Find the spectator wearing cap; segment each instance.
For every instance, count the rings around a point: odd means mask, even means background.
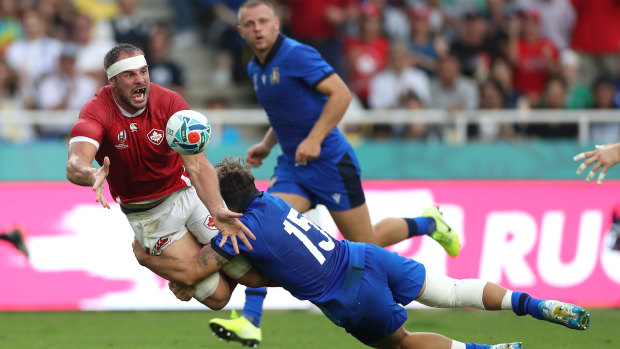
[[[409,9],[409,15],[411,30],[411,39],[409,43],[409,49],[414,60],[418,67],[422,69],[430,75],[435,71],[438,56],[445,53],[447,45],[440,36],[435,37],[431,29],[429,19],[430,21],[431,10],[424,4],[417,4]]]
[[[557,65],[558,51],[552,42],[542,36],[540,30],[540,14],[537,9],[533,7],[529,7],[521,13],[522,19],[522,32],[519,37],[515,37],[515,33],[511,33],[508,49],[508,57],[514,68],[514,79],[515,87],[522,91],[529,100],[530,105],[538,105],[545,86],[546,81],[550,75],[557,71]]]
[[[572,109],[577,109],[590,108],[592,105],[592,96],[590,87],[581,81],[579,77],[580,61],[578,54],[570,49],[564,49],[560,55],[560,73],[566,82],[568,87],[566,103],[566,107]]]
[[[37,99],[39,108],[45,110],[62,110],[66,109],[79,110],[97,91],[100,86],[93,78],[77,71],[76,66],[76,58],[78,53],[78,49],[77,45],[69,43],[64,45],[62,49],[57,67],[54,72],[44,77],[38,85],[37,94]],[[70,130],[70,126],[41,125],[36,128],[40,136],[47,138],[61,138],[67,135]]]
[[[540,14],[541,18],[541,34],[548,39],[560,50],[562,50],[569,47],[570,39],[575,23],[575,12],[569,0],[532,0],[532,6],[536,8]]]
[[[593,108],[598,109],[615,109],[619,107],[615,102],[615,97],[617,93],[615,80],[611,77],[606,75],[601,75],[594,81],[592,86],[593,100]],[[620,123],[616,122],[611,123],[593,123],[590,127],[590,134],[591,140],[597,144],[616,143],[620,137]]]
[[[388,38],[382,34],[381,9],[375,4],[371,2],[366,2],[361,5],[361,9],[362,15],[359,22],[359,37],[353,36],[349,36],[345,38],[343,51],[347,65],[347,81],[352,91],[360,100],[364,106],[368,106],[370,79],[387,66],[390,44]]]
[[[620,2],[616,0],[570,0],[576,12],[576,21],[571,40],[571,48],[580,55],[581,63],[580,77],[584,83],[591,84],[596,77],[602,74],[616,76],[618,72],[618,55],[620,47],[620,26],[618,22],[620,15]]]

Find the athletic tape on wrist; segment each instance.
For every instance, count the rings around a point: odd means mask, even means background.
[[[115,76],[124,71],[136,69],[141,68],[147,65],[144,55],[138,55],[140,56],[135,56],[120,60],[111,65],[106,71],[108,80]]]

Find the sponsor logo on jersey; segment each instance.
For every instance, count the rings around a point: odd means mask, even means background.
[[[335,193],[332,195],[332,199],[338,204],[340,203],[341,195],[340,193]]]
[[[206,227],[212,230],[217,230],[217,227],[215,226],[213,217],[211,215],[207,215],[209,216],[205,219],[204,224]]]
[[[130,131],[133,132],[137,132],[138,130],[138,128],[137,123],[131,123],[130,126]]]
[[[156,129],[152,129],[148,134],[147,136],[149,140],[153,143],[157,145],[161,144],[164,137],[164,133],[162,130]]]
[[[274,67],[270,75],[270,83],[272,84],[276,84],[280,82],[280,77],[278,67]]]
[[[266,75],[264,74],[262,74],[261,77],[262,84],[265,85],[266,83]]]
[[[255,92],[257,89],[258,91],[258,80],[257,73],[254,73],[252,77],[253,84]]]
[[[128,147],[128,145],[123,143],[127,140],[127,134],[125,130],[122,130],[118,133],[117,138],[119,144],[118,144],[114,146],[118,149],[123,149]]]
[[[170,242],[170,238],[166,237],[161,237],[155,244],[150,252],[151,255],[161,255],[161,254],[163,250]]]

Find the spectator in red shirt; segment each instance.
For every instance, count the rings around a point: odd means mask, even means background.
[[[318,50],[326,61],[333,67],[335,72],[340,76],[346,76],[344,69],[344,63],[342,57],[342,42],[340,26],[349,20],[357,17],[358,11],[357,0],[315,0],[311,1],[303,0],[282,0],[283,5],[287,6],[290,14],[290,18],[287,24],[290,36],[295,39],[305,44],[312,46]]]
[[[557,65],[558,51],[551,41],[541,36],[540,25],[540,13],[534,8],[530,8],[522,12],[522,24],[521,37],[515,37],[514,31],[511,31],[508,52],[509,58],[514,68],[514,83],[516,88],[522,91],[529,100],[530,105],[537,105],[543,92],[548,77],[557,70]]]
[[[390,42],[382,33],[381,14],[380,8],[373,3],[368,2],[361,5],[362,15],[360,22],[360,33],[359,37],[346,37],[344,44],[344,54],[347,65],[348,72],[347,77],[348,83],[351,89],[357,96],[366,108],[367,106],[370,80],[377,73],[385,68],[388,60]]]
[[[571,48],[580,54],[581,64],[580,76],[582,81],[587,84],[591,84],[595,78],[601,74],[616,75],[618,71],[617,62],[620,49],[620,26],[617,21],[620,16],[620,0],[571,0],[576,14],[576,22],[572,35]]]

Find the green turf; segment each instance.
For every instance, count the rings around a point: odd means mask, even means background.
[[[0,348],[7,349],[50,348],[66,349],[99,348],[217,348],[241,348],[238,343],[217,342],[207,325],[208,319],[218,316],[228,316],[228,312],[199,311],[171,312],[92,312],[0,313]],[[508,341],[523,341],[525,349],[588,348],[620,348],[618,325],[620,321],[620,309],[593,309],[591,327],[588,331],[575,331],[527,317],[516,318],[511,312],[485,312],[473,310],[418,310],[410,312],[406,328],[412,331],[438,332],[458,340],[485,343],[496,343]],[[304,311],[266,311],[263,320],[263,341],[258,348],[316,348],[320,349],[337,348],[356,348],[363,347],[341,329],[332,324],[322,315]]]

